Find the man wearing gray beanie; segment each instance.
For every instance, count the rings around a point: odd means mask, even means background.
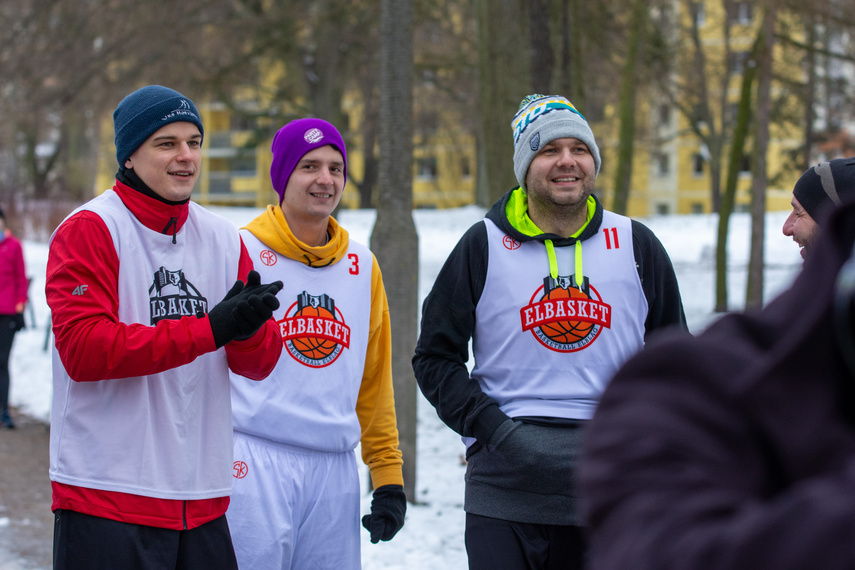
[[[55,517],[54,564],[55,568],[238,568],[226,520],[232,477],[232,435],[229,369],[255,381],[270,374],[283,347],[272,314],[282,282],[262,285],[235,226],[189,200],[199,173],[204,128],[193,101],[170,88],[147,85],[124,98],[113,113],[118,166],[115,185],[73,212],[52,234],[47,265],[46,298],[51,311],[54,338],[50,457],[50,476]]]
[[[530,95],[524,99],[513,119],[514,169],[519,185],[505,194],[460,240],[443,267],[423,305],[421,331],[412,364],[419,386],[445,423],[463,437],[468,465],[465,479],[466,545],[470,569],[507,568],[583,568],[586,547],[579,495],[574,483],[585,426],[593,415],[601,392],[624,361],[641,349],[651,333],[667,327],[687,329],[677,281],[669,257],[655,235],[641,223],[605,210],[593,193],[602,158],[587,119],[563,96]],[[470,372],[467,366],[470,339],[475,363]]]
[[[799,178],[794,187],[791,203],[793,210],[785,221],[782,230],[784,235],[792,238],[800,247],[800,253],[803,259],[809,255],[823,221],[842,201],[848,194],[855,194],[855,157],[827,160],[811,167]]]

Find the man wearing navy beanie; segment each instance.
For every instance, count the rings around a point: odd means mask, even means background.
[[[782,230],[784,235],[792,238],[800,247],[800,252],[803,259],[809,254],[824,218],[835,208],[841,204],[846,195],[855,192],[855,157],[825,161],[810,167],[795,184],[791,203],[793,210],[785,221]]]
[[[189,200],[200,171],[203,128],[199,113],[190,98],[163,86],[147,86],[125,97],[113,112],[118,169],[114,186],[74,211],[55,231],[50,242],[46,288],[55,338],[50,457],[52,508],[55,514],[54,568],[238,568],[226,520],[232,477],[232,436],[229,369],[251,380],[261,380],[271,372],[283,347],[272,316],[281,282],[262,285],[235,226]]]

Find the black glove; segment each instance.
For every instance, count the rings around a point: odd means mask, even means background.
[[[362,521],[363,527],[370,532],[370,542],[376,544],[381,540],[389,542],[403,526],[407,504],[407,500],[402,485],[384,485],[374,490],[371,506],[371,514],[363,516]]]
[[[246,340],[257,332],[279,306],[279,302],[275,295],[283,288],[283,283],[279,281],[262,285],[259,274],[254,270],[249,273],[246,286],[238,279],[221,302],[211,308],[208,314],[216,346],[220,348],[233,340]]]

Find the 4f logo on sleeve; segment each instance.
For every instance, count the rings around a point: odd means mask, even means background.
[[[85,294],[88,288],[88,286],[84,284],[80,284],[73,290],[72,295],[79,296],[81,296]]]
[[[151,326],[162,320],[176,320],[182,317],[207,313],[207,300],[185,277],[182,270],[169,270],[161,267],[154,273],[153,283],[149,289]]]
[[[582,350],[596,340],[603,328],[611,328],[611,306],[603,302],[595,288],[590,285],[586,276],[581,285],[576,283],[575,276],[560,276],[554,279],[548,275],[544,280],[544,284],[536,290],[529,303],[520,310],[522,331],[531,331],[533,335],[543,346],[558,352],[571,352]]]
[[[349,348],[350,336],[350,329],[345,323],[342,313],[335,305],[335,301],[326,294],[314,296],[303,291],[298,298],[287,310],[284,317],[278,323],[285,348],[292,357],[304,365],[317,368],[328,366],[338,358],[344,348]]]

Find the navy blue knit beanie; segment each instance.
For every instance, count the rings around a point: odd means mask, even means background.
[[[204,137],[204,132],[200,116],[192,100],[169,88],[157,85],[150,85],[142,88],[125,97],[119,104],[113,114],[115,134],[116,157],[120,168],[124,168],[125,162],[150,136],[162,127],[170,123],[183,121],[195,124]]]
[[[834,207],[840,205],[846,195],[855,194],[855,157],[835,159],[817,164],[811,167],[799,178],[794,187],[793,194],[800,204],[814,220],[819,223],[824,215]]]

